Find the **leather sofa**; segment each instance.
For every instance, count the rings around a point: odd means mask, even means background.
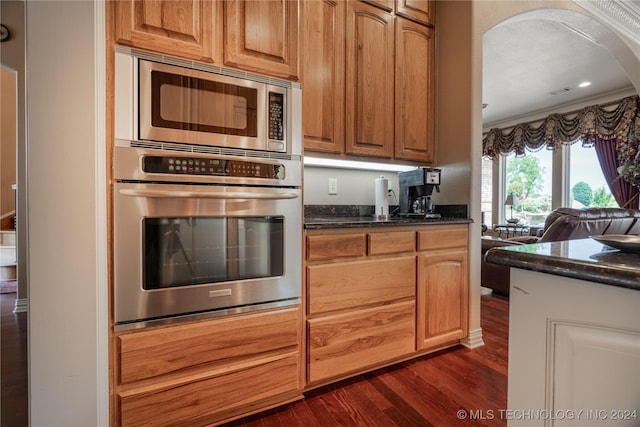
[[[617,234],[640,234],[640,210],[615,208],[586,208],[582,209],[566,208],[558,208],[550,213],[545,220],[544,226],[537,236],[523,236],[507,239],[482,239],[481,284],[485,287],[493,289],[494,293],[509,296],[510,267],[487,263],[484,258],[487,251],[493,247],[497,247],[533,243],[540,243],[587,238],[592,235]]]

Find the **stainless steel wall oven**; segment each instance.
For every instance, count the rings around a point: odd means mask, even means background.
[[[141,123],[120,113],[117,106],[133,102],[130,111],[139,111],[140,93],[130,94],[137,73],[118,73],[116,68],[116,128],[127,129],[128,138],[116,138],[114,154],[114,317],[117,331],[152,324],[295,304],[299,302],[301,291],[302,176],[300,121],[300,89],[295,84],[284,82],[279,90],[287,103],[287,126],[278,136],[287,135],[285,153],[281,145],[268,143],[269,132],[264,133],[267,140],[259,143],[262,133],[251,131],[252,148],[246,148],[246,139],[222,138],[205,139],[203,144],[177,141],[179,134],[172,133],[171,141],[141,139]],[[132,56],[131,67],[139,69],[138,59]],[[127,91],[118,91],[118,87],[127,87]]]

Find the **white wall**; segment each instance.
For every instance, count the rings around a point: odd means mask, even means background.
[[[98,237],[102,228],[104,206],[97,196],[105,192],[99,185],[104,154],[97,151],[100,117],[96,102],[104,103],[104,95],[95,96],[100,90],[95,66],[94,9],[102,4],[88,1],[28,1],[26,5],[27,29],[27,145],[29,284],[29,312],[28,321],[30,420],[32,426],[88,427],[98,425],[99,401],[104,398],[104,385],[100,384],[100,371],[105,364],[101,361],[107,356],[104,341],[107,325],[103,324],[104,334],[99,333],[99,319],[107,303],[106,295],[100,294],[100,284],[106,280],[99,276],[102,261],[98,260],[105,235]]]

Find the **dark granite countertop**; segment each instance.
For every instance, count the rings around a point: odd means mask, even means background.
[[[436,206],[436,212],[442,216],[438,218],[420,218],[392,215],[386,220],[376,219],[373,214],[375,206],[365,205],[304,205],[304,229],[352,228],[395,226],[407,226],[441,224],[464,224],[474,222],[467,217],[467,205],[446,205]],[[390,206],[390,212],[396,212],[400,209],[396,206]]]
[[[311,229],[349,228],[375,227],[392,226],[411,226],[422,225],[445,224],[462,224],[471,223],[472,220],[464,218],[440,217],[442,218],[414,218],[392,217],[386,220],[381,220],[377,219],[373,216],[358,216],[350,217],[328,216],[316,216],[312,217],[305,217],[304,222],[304,229]]]
[[[485,260],[491,263],[594,282],[636,290],[640,290],[640,253],[630,253],[611,248],[592,239],[575,240],[491,248],[485,255]]]

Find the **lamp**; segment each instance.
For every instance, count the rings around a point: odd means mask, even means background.
[[[516,195],[512,193],[507,196],[507,197],[504,203],[505,206],[510,206],[511,214],[511,218],[506,220],[509,223],[516,223],[520,220],[518,219],[513,217],[513,206],[517,206],[519,205],[519,201]]]

